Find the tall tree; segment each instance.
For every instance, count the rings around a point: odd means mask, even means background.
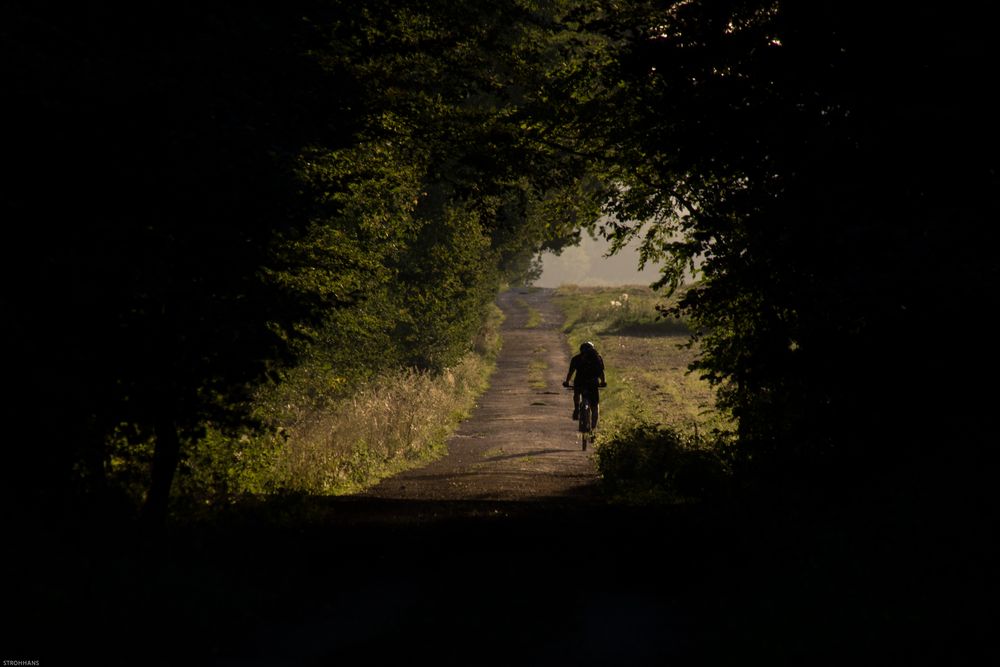
[[[296,200],[292,164],[302,145],[312,141],[344,142],[357,119],[344,103],[354,82],[333,79],[303,54],[315,33],[291,7],[255,14],[230,5],[195,10],[149,2],[130,13],[100,5],[73,8],[38,6],[6,10],[3,31],[10,95],[19,102],[16,122],[22,129],[14,151],[21,163],[3,207],[11,228],[8,247],[18,250],[4,265],[5,307],[12,322],[5,345],[22,359],[25,403],[17,445],[28,490],[67,489],[70,480],[99,487],[108,461],[104,442],[117,430],[156,441],[147,511],[162,518],[182,440],[197,433],[206,421],[223,424],[241,418],[246,392],[270,363],[287,356],[286,340],[278,333],[350,298],[330,290],[315,289],[306,298],[276,281],[260,279],[284,239],[302,234],[308,223]]]
[[[162,520],[183,446],[207,426],[246,424],[248,394],[261,379],[308,348],[368,340],[361,353],[324,351],[334,374],[375,372],[384,365],[412,364],[436,370],[453,362],[466,346],[498,282],[498,270],[541,244],[567,238],[595,212],[594,205],[556,206],[586,180],[586,170],[566,152],[523,140],[522,100],[559,60],[540,46],[559,35],[559,4],[507,2],[493,5],[305,0],[254,11],[232,3],[195,9],[154,2],[125,13],[101,4],[67,9],[44,3],[2,10],[3,70],[20,132],[13,153],[20,167],[3,202],[9,253],[3,269],[6,349],[15,351],[24,383],[12,453],[22,483],[7,490],[53,500],[67,489],[98,491],[104,484],[111,437],[154,442],[146,515]]]
[[[739,418],[744,460],[758,471],[828,465],[843,457],[887,463],[919,453],[933,457],[941,444],[975,437],[977,429],[953,416],[982,401],[965,393],[960,400],[945,387],[972,387],[980,366],[992,369],[981,316],[996,306],[997,263],[990,250],[995,242],[997,172],[991,165],[998,146],[994,103],[988,96],[992,12],[981,8],[895,3],[826,2],[802,3],[736,0],[729,2],[631,2],[591,15],[588,25],[619,47],[613,66],[606,69],[608,97],[581,109],[622,187],[610,203],[621,221],[614,230],[621,242],[638,234],[640,221],[657,221],[644,242],[644,255],[665,261],[664,284],[677,284],[685,268],[699,262],[703,279],[680,304],[704,331],[699,369],[719,386],[721,402]],[[941,337],[942,322],[960,327],[949,337],[971,355],[963,360]]]

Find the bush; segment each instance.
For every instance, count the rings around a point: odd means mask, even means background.
[[[731,473],[730,458],[731,444],[730,435],[720,431],[713,432],[711,437],[700,435],[694,430],[686,433],[677,427],[658,425],[642,419],[636,419],[620,426],[602,439],[596,449],[597,466],[608,492],[620,498],[659,500],[670,502],[683,502],[718,499],[728,493]]]

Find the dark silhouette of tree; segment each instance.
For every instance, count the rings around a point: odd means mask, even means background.
[[[643,246],[647,257],[665,260],[665,284],[675,284],[692,261],[702,262],[703,280],[685,296],[679,308],[701,325],[703,354],[696,367],[718,385],[721,402],[739,418],[743,460],[760,475],[791,479],[790,469],[834,470],[836,460],[855,468],[861,460],[879,470],[917,454],[930,458],[971,453],[978,428],[958,415],[985,408],[985,401],[954,389],[972,386],[989,364],[983,316],[996,306],[997,262],[988,249],[995,243],[997,131],[989,89],[992,12],[967,6],[841,3],[749,2],[624,3],[620,11],[592,14],[588,23],[617,46],[615,64],[606,70],[608,95],[582,110],[622,189],[611,203],[623,221],[614,231],[623,241],[639,231],[629,220],[661,220]]]
[[[57,505],[85,495],[106,496],[111,437],[154,443],[144,513],[157,523],[166,515],[173,477],[186,445],[209,427],[226,430],[249,423],[248,400],[255,387],[301,355],[322,354],[336,372],[360,378],[397,364],[440,370],[465,352],[499,283],[500,271],[541,244],[569,238],[595,206],[561,207],[587,170],[548,148],[540,151],[520,141],[516,110],[525,73],[554,63],[532,54],[553,13],[539,7],[388,3],[303,2],[251,9],[232,3],[194,9],[153,2],[126,12],[101,4],[66,9],[45,3],[3,9],[3,69],[18,131],[10,154],[17,168],[7,184],[3,205],[8,253],[4,266],[5,350],[17,360],[16,432],[10,448],[18,481],[9,492]]]
[[[41,475],[69,475],[87,486],[101,486],[106,463],[104,441],[114,429],[157,440],[147,510],[162,517],[182,440],[197,433],[206,420],[224,424],[238,418],[249,384],[287,351],[283,340],[264,323],[288,323],[315,317],[317,309],[340,305],[335,298],[299,299],[279,286],[260,279],[260,271],[273,261],[275,241],[302,228],[288,164],[303,143],[348,135],[353,115],[339,104],[352,82],[332,80],[300,54],[311,35],[294,11],[236,12],[234,7],[192,10],[155,3],[127,12],[101,5],[72,8],[38,6],[12,11],[4,22],[6,53],[14,56],[8,92],[16,102],[18,168],[4,205],[13,255],[4,266],[11,322],[5,350],[23,361],[24,434],[15,446]],[[37,491],[66,481],[24,476]]]

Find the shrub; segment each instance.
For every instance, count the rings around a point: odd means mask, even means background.
[[[686,432],[675,426],[663,426],[637,417],[619,426],[601,439],[596,449],[597,466],[607,491],[618,498],[651,499],[673,502],[683,502],[718,499],[728,492],[731,469],[729,462],[731,447],[729,434],[719,431],[713,432],[711,436],[704,436],[693,430]]]

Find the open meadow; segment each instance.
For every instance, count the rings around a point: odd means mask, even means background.
[[[655,306],[665,303],[664,296],[644,286],[583,287],[568,285],[556,289],[555,300],[566,315],[564,330],[574,351],[585,340],[593,341],[605,361],[608,386],[602,393],[602,406],[604,422],[610,426],[630,417],[682,429],[701,430],[722,426],[726,421],[715,409],[713,389],[695,372],[689,372],[689,366],[695,359],[697,351],[690,343],[690,332],[684,321],[659,315]]]

